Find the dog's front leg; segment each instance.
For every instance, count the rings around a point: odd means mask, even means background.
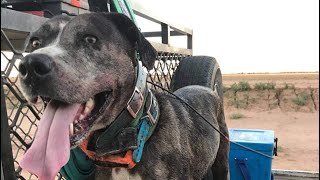
[[[112,180],[112,170],[113,169],[109,168],[96,167],[95,178],[93,179],[98,180]]]
[[[120,167],[114,168],[101,168],[97,167],[97,170],[95,175],[95,179],[98,180],[130,180],[142,180],[141,176],[139,174],[135,173],[134,174],[129,172],[129,170],[125,168],[118,168]]]

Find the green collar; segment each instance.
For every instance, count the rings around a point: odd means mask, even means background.
[[[150,126],[148,130],[147,137],[143,139],[146,141],[150,137],[152,133],[156,126],[159,115],[159,110],[157,101],[153,94],[146,85],[147,73],[146,69],[139,60],[136,69],[137,74],[136,85],[134,91],[130,99],[127,104],[127,107],[123,109],[116,119],[112,123],[98,138],[96,142],[95,151],[97,156],[112,155],[121,153],[139,148],[139,144],[138,139],[140,127],[142,123],[146,116],[149,121]]]

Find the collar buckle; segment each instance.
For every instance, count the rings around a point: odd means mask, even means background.
[[[158,114],[157,103],[156,105],[157,101],[154,98],[154,96],[150,89],[148,89],[150,98],[151,98],[151,101],[149,106],[147,110],[146,111],[147,116],[149,120],[152,125],[155,125],[158,118],[158,116],[159,112]]]
[[[127,109],[131,116],[135,119],[137,116],[137,115],[141,109],[144,103],[144,97],[142,93],[139,89],[140,88],[135,87],[135,88],[134,92],[127,105]]]

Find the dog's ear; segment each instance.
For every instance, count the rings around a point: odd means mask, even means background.
[[[156,59],[157,53],[157,52],[149,42],[149,41],[145,39],[145,38],[140,31],[136,26],[133,21],[126,16],[126,15],[119,13],[107,13],[106,16],[115,24],[118,29],[123,35],[127,37],[127,38],[133,46],[137,45],[137,49],[139,53],[140,59],[145,67],[150,71],[153,67]]]

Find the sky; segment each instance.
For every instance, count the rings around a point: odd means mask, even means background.
[[[223,74],[227,73],[292,72],[319,72],[319,0],[199,0],[195,1],[187,0],[150,0],[146,1],[138,0],[134,1],[142,3],[145,8],[171,22],[193,29],[193,55],[206,55],[215,57],[219,63]],[[160,31],[160,26],[148,22],[138,17],[138,24],[143,31],[154,30],[156,26]],[[185,46],[186,40],[181,38],[170,40],[172,46]],[[149,39],[152,41],[156,39]]]
[[[130,0],[142,4],[144,8],[170,22],[193,29],[193,55],[205,55],[215,57],[219,64],[223,74],[235,73],[294,72],[319,72],[319,0],[146,0]],[[160,25],[137,17],[138,25],[143,32],[160,30]],[[175,37],[170,40],[170,45],[175,46],[186,47],[186,38]],[[1,61],[1,69],[3,70],[7,61]],[[156,41],[160,42],[160,38],[151,38],[150,41]],[[16,76],[16,72],[12,72],[12,76]]]

